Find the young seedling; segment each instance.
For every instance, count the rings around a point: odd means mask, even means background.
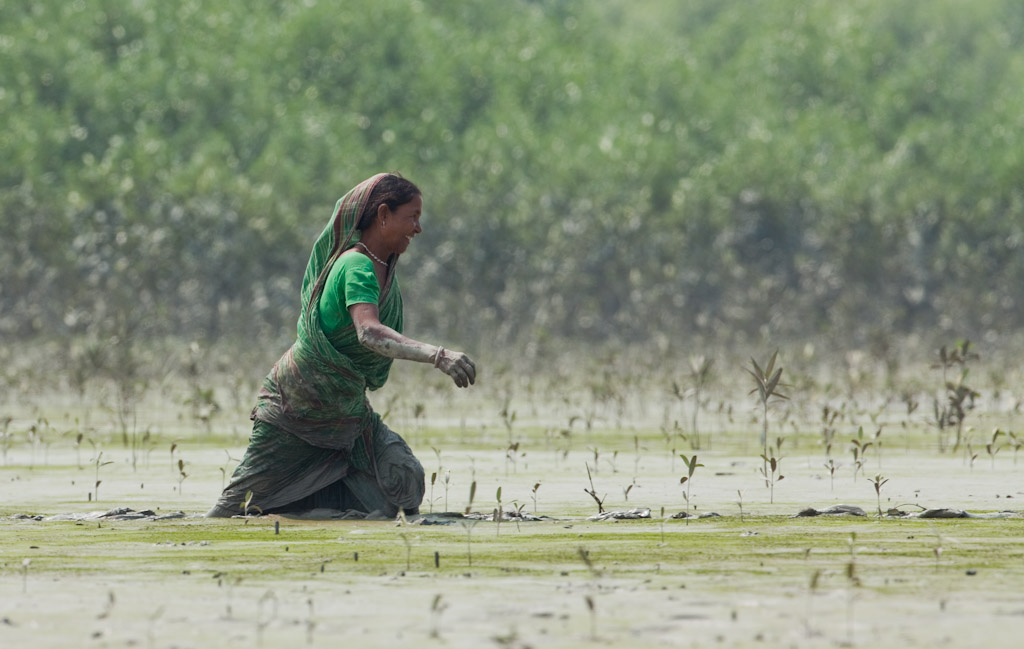
[[[99,471],[102,466],[113,464],[113,461],[109,461],[103,462],[102,460],[103,452],[101,451],[96,457],[93,462],[95,467],[95,474],[94,495],[97,502],[99,501],[99,487],[102,482],[99,477]]]
[[[471,484],[469,495],[469,499],[465,509],[465,514],[469,514],[471,512],[472,506],[475,496],[477,484],[474,479]]]
[[[182,482],[190,475],[184,470],[185,464],[184,459],[178,459],[178,469],[179,473],[178,482],[178,489],[179,497],[182,493]]]
[[[967,386],[964,382],[968,374],[968,370],[964,369],[955,384],[950,382],[946,384],[947,400],[948,404],[947,413],[948,424],[956,427],[956,436],[953,448],[954,452],[958,450],[963,441],[963,427],[966,416],[974,407],[974,401],[980,394]]]
[[[464,518],[459,521],[460,525],[466,530],[467,538],[467,556],[468,566],[472,568],[471,539],[471,535],[473,528],[479,521],[479,519],[472,519]]]
[[[830,477],[830,490],[834,492],[834,479],[836,471],[838,467],[835,463],[833,459],[829,458],[829,461],[823,465],[825,469],[829,471]]]
[[[431,638],[440,639],[440,617],[449,605],[443,601],[443,594],[436,594],[432,601],[430,614],[432,622],[430,636]]]
[[[856,570],[856,532],[851,532],[849,540],[850,555],[850,559],[846,567],[846,575],[849,586],[847,604],[847,646],[854,646],[854,589],[862,584]]]
[[[858,438],[851,439],[851,452],[853,456],[854,464],[854,480],[856,480],[858,472],[862,470],[866,461],[866,450],[872,446],[872,442],[867,442],[863,441],[863,427],[859,427],[858,432]]]
[[[770,488],[770,503],[774,503],[774,487],[776,483],[784,479],[779,468],[781,462],[781,458],[776,458],[773,453],[770,457],[765,455],[761,456],[764,461],[764,467],[760,470],[765,480],[766,486]]]
[[[663,505],[660,509],[660,523],[661,541],[661,545],[665,544],[664,528],[665,518],[665,508]]]
[[[0,429],[0,451],[2,451],[3,463],[6,467],[7,463],[7,457],[13,438],[13,433],[10,432],[9,427],[14,418],[8,416],[3,418],[2,423],[2,429]]]
[[[739,508],[740,512],[740,517],[741,523],[743,520],[743,500],[741,490],[737,490],[738,499],[737,504]]]
[[[508,443],[510,446],[513,442],[513,428],[516,418],[516,413],[514,410],[510,410],[510,398],[507,397],[499,414],[507,431],[508,437]]]
[[[448,494],[451,482],[451,472],[449,469],[445,474],[442,480],[444,486],[445,496],[445,512],[449,512],[448,503]]]
[[[592,497],[597,504],[599,514],[604,512],[603,503],[607,495],[601,498],[597,496],[595,488],[592,479],[591,471],[588,463],[585,463],[587,471],[590,488],[589,490],[585,488],[584,491]]]
[[[402,532],[398,534],[402,540],[406,550],[406,557],[407,563],[406,572],[411,571],[411,551],[412,545],[411,541],[406,533]]]
[[[501,499],[502,489],[500,486],[497,488],[496,495],[497,507],[494,511],[493,518],[496,524],[496,535],[500,537],[500,524],[504,516],[502,500]]]
[[[883,485],[889,481],[879,474],[872,479],[867,480],[872,483],[876,492],[877,510],[879,518],[882,516],[882,511],[880,505],[880,491]]]
[[[1017,464],[1017,459],[1018,453],[1022,446],[1024,446],[1024,439],[1019,438],[1014,432],[1008,432],[1007,435],[1009,439],[1010,444],[1013,449],[1014,454],[1013,459],[1014,466],[1018,465]]]
[[[697,467],[702,467],[705,465],[697,463],[697,456],[695,453],[691,458],[683,454],[679,454],[687,468],[687,475],[680,478],[680,484],[685,484],[686,487],[683,495],[686,503],[687,516],[686,519],[687,525],[689,521],[690,497],[690,488],[692,483],[692,479]]]
[[[986,444],[986,449],[991,461],[991,468],[995,470],[995,457],[1001,448],[1001,446],[997,444],[998,438],[1005,433],[999,429],[995,428],[990,443]]]
[[[433,493],[433,489],[437,479],[437,473],[436,471],[431,474],[430,485],[429,510],[431,514],[433,510],[433,504],[434,500]]]
[[[75,443],[74,445],[76,453],[76,460],[79,470],[83,469],[81,461],[81,444],[84,438],[84,433],[79,432],[76,437]]]
[[[240,505],[243,515],[244,516],[249,517],[249,510],[253,509],[257,511],[262,515],[262,509],[259,507],[251,504],[254,495],[252,490],[248,490],[243,501]]]
[[[628,503],[628,498],[631,491],[636,485],[636,479],[635,476],[630,484],[623,488],[624,501]]]
[[[825,449],[826,458],[831,458],[831,452],[836,432],[836,420],[841,416],[841,411],[833,409],[827,405],[823,407],[822,420],[822,443]]]
[[[711,372],[714,360],[701,355],[689,357],[689,377],[693,387],[689,390],[684,390],[673,380],[672,389],[673,393],[682,403],[691,393],[693,397],[692,428],[692,449],[701,450],[701,440],[698,425],[698,416],[702,403],[702,393],[707,386],[711,377]]]
[[[506,450],[505,474],[507,478],[509,474],[508,468],[511,462],[513,474],[517,472],[517,457],[520,445],[519,441],[514,443],[510,444]]]
[[[531,496],[533,501],[534,509],[534,514],[536,514],[538,506],[537,503],[537,499],[538,491],[541,486],[541,481],[534,484],[531,492]]]
[[[589,595],[585,595],[585,601],[590,615],[591,633],[591,641],[597,641],[596,626],[596,621],[597,617],[595,604],[593,598]]]
[[[777,399],[788,400],[787,396],[777,390],[786,385],[781,383],[782,367],[775,368],[778,353],[777,349],[770,358],[764,369],[751,357],[751,364],[753,369],[747,368],[746,370],[755,380],[756,386],[749,394],[758,393],[762,408],[762,429],[760,439],[763,449],[764,464],[762,472],[767,474],[768,458],[768,406],[773,398]]]

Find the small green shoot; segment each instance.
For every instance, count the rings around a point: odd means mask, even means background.
[[[882,486],[888,482],[888,479],[878,474],[872,479],[867,480],[872,483],[876,492],[877,512],[879,517],[883,516],[880,504],[880,493]]]
[[[747,367],[746,371],[755,379],[756,385],[750,394],[758,393],[762,408],[762,428],[760,439],[763,449],[764,466],[762,472],[767,473],[768,457],[768,406],[773,398],[787,400],[787,396],[777,390],[786,385],[781,383],[782,367],[774,368],[778,354],[778,349],[772,355],[763,370],[754,358],[750,359],[753,370]]]
[[[684,454],[679,454],[687,468],[687,475],[680,478],[680,484],[685,484],[686,486],[683,496],[685,500],[687,513],[686,521],[689,522],[690,496],[690,488],[692,484],[692,479],[697,467],[702,467],[705,465],[697,463],[697,456],[695,453],[691,458]]]

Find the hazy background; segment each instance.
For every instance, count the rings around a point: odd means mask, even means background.
[[[536,354],[570,344],[639,345],[671,354],[747,342],[758,356],[779,343],[813,341],[834,351],[865,347],[883,357],[902,338],[941,343],[964,338],[997,344],[1018,330],[1024,318],[1024,2],[1006,1],[479,1],[46,1],[0,3],[0,332],[6,356],[46,342],[60,358],[98,366],[88,355],[168,337],[212,346],[240,342],[262,351],[254,363],[265,371],[294,335],[299,282],[313,241],[344,191],[376,171],[400,171],[425,193],[424,232],[400,263],[409,334],[486,354]]]

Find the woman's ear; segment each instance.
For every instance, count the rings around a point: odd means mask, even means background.
[[[378,212],[377,215],[380,220],[380,224],[382,228],[386,225],[386,218],[390,213],[390,209],[386,203],[381,203],[378,208]]]

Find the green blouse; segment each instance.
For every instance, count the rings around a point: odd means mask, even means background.
[[[366,303],[379,305],[382,323],[401,333],[402,329],[401,306],[397,309],[384,309],[380,302],[380,288],[374,269],[373,262],[365,255],[358,253],[346,253],[339,256],[329,272],[319,303],[319,324],[327,339],[336,350],[349,358],[366,380],[368,389],[375,390],[382,386],[388,377],[392,359],[380,355],[361,344],[358,340],[349,309],[353,304]],[[393,278],[390,292],[396,294],[388,298],[397,298],[399,306],[401,302],[397,278]]]

